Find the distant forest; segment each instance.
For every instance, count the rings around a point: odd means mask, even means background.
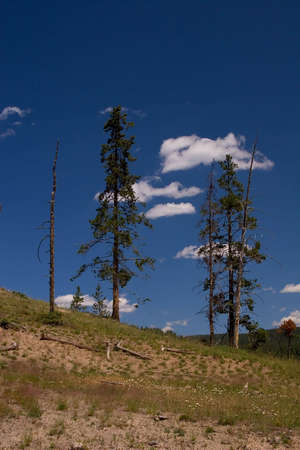
[[[278,329],[269,329],[271,330],[266,330],[267,334],[267,338],[265,343],[261,344],[259,348],[259,352],[268,353],[278,357],[286,357],[288,350],[288,341],[286,337],[282,334],[278,332]],[[295,358],[300,359],[300,327],[297,327],[293,334],[293,338],[291,344],[291,357]],[[248,349],[251,348],[251,344],[249,341],[249,333],[240,333],[240,339],[239,344],[240,348]],[[216,345],[228,345],[228,337],[227,333],[223,334],[215,334],[215,341]],[[209,335],[198,335],[188,336],[188,338],[200,342],[209,344]]]

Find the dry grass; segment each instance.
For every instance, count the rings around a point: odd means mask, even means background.
[[[288,445],[300,446],[298,431],[300,424],[300,369],[298,361],[281,360],[244,351],[236,351],[223,347],[209,348],[172,336],[164,336],[159,333],[92,317],[88,314],[74,313],[63,315],[63,325],[50,326],[43,323],[47,304],[1,290],[0,295],[0,320],[6,319],[26,326],[26,331],[0,330],[0,346],[16,340],[19,344],[19,350],[0,354],[0,432],[6,436],[5,448],[69,448],[76,441],[82,441],[86,448],[149,448],[148,442],[157,442],[156,448],[221,448],[237,448],[246,438],[248,449],[283,448]],[[105,338],[122,339],[122,344],[151,356],[152,361],[143,361],[119,352],[114,352],[112,361],[105,360]],[[40,341],[41,330],[98,348],[100,352],[96,353],[49,341]],[[159,351],[161,344],[191,350],[195,354],[181,355]],[[164,422],[154,422],[153,417],[161,412],[170,418]],[[123,385],[110,385],[106,381],[114,381]],[[198,427],[203,428],[200,437]],[[39,427],[44,433],[36,433]]]

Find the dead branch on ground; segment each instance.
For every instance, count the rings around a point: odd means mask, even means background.
[[[2,352],[14,350],[18,350],[19,347],[17,343],[15,342],[14,342],[8,347],[1,348],[0,346],[0,352]]]
[[[194,354],[195,352],[188,351],[184,350],[177,349],[161,346],[161,351],[165,351],[177,353],[188,354]]]
[[[111,347],[111,342],[107,341],[105,342],[106,346],[106,356],[108,361],[112,360],[111,359],[110,355]]]
[[[100,351],[102,350],[91,347],[85,345],[77,344],[73,342],[62,339],[60,339],[50,336],[48,336],[43,333],[42,332],[40,339],[41,340],[45,340],[57,342],[62,344],[71,345],[77,348],[87,350],[94,352],[102,352]]]
[[[119,341],[114,347],[115,350],[120,350],[131,355],[144,360],[151,360],[151,358],[147,356],[141,354],[133,351],[121,346]]]
[[[13,322],[9,322],[6,320],[2,320],[0,323],[0,327],[4,329],[12,329],[17,331],[21,330],[26,331],[26,327],[23,326],[15,323]]]

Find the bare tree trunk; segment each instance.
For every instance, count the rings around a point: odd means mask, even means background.
[[[59,141],[57,141],[56,148],[56,152],[52,170],[53,181],[52,188],[50,206],[50,259],[49,282],[49,286],[50,290],[49,295],[50,313],[54,312],[55,285],[55,251],[54,247],[55,229],[55,205],[56,183],[56,164],[58,155],[59,147]]]
[[[118,197],[119,195],[117,182],[114,187],[114,230],[113,261],[113,303],[112,318],[120,322],[119,311],[119,247],[118,230],[119,232],[118,225],[118,206],[119,208],[118,201],[119,201]],[[116,147],[115,152],[115,162],[117,162],[118,156],[118,151]]]
[[[234,341],[234,322],[235,318],[234,303],[234,275],[233,266],[232,243],[232,226],[231,217],[229,214],[228,219],[228,260],[229,264],[228,273],[228,303],[229,307],[228,320],[228,331],[229,345],[233,347]]]
[[[119,281],[118,276],[119,268],[118,247],[118,237],[116,234],[114,237],[113,259],[113,304],[112,319],[114,319],[118,321],[120,321],[119,312]]]
[[[208,194],[209,222],[209,314],[208,312],[209,318],[210,336],[209,341],[211,346],[214,345],[214,307],[213,309],[214,303],[214,285],[213,262],[213,221],[212,200],[214,186],[213,183],[213,167],[211,170]]]
[[[234,333],[234,347],[237,348],[239,347],[239,327],[240,317],[241,299],[240,301],[241,293],[241,288],[243,275],[244,257],[244,253],[246,241],[247,220],[248,216],[248,208],[250,189],[253,166],[256,149],[256,141],[253,147],[250,165],[249,169],[246,196],[243,209],[243,218],[241,236],[241,247],[239,255],[238,273],[237,278],[237,283],[235,299],[235,310]]]

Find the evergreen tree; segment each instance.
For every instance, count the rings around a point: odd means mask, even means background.
[[[102,292],[100,284],[98,284],[96,288],[95,294],[92,296],[95,298],[95,302],[93,305],[92,310],[94,314],[99,316],[100,317],[109,317],[110,315],[107,307],[105,303],[105,298]]]
[[[230,345],[238,347],[239,326],[244,323],[248,313],[253,311],[254,303],[252,296],[253,290],[259,286],[256,279],[250,279],[245,277],[245,268],[250,262],[261,263],[266,257],[260,253],[260,242],[246,239],[246,231],[257,229],[257,222],[256,218],[250,215],[253,210],[249,196],[250,181],[248,176],[248,182],[246,196],[244,200],[244,188],[242,183],[238,179],[236,172],[238,167],[233,161],[231,155],[226,155],[225,161],[219,164],[223,172],[218,181],[219,187],[225,191],[225,195],[220,198],[220,206],[223,217],[224,233],[224,239],[223,243],[225,268],[228,273],[228,285],[227,294],[224,311],[228,312],[228,336]],[[246,314],[245,318],[242,314]],[[250,169],[252,172],[252,165]]]
[[[113,305],[112,318],[119,321],[119,287],[124,288],[135,274],[134,268],[142,271],[146,263],[153,267],[154,259],[147,257],[142,257],[134,243],[138,237],[136,226],[140,224],[151,227],[150,223],[143,213],[138,213],[137,200],[133,187],[140,177],[130,173],[129,164],[135,161],[130,151],[134,143],[134,136],[127,138],[125,133],[134,124],[127,121],[127,115],[122,110],[121,105],[113,108],[109,118],[104,126],[104,130],[109,136],[106,144],[101,145],[101,162],[106,173],[105,188],[98,196],[99,205],[95,219],[90,221],[93,234],[93,240],[81,246],[78,253],[85,253],[99,243],[107,244],[108,252],[103,256],[96,256],[90,264],[85,264],[80,268],[78,273],[73,279],[90,267],[96,276],[102,280],[107,280],[112,283],[113,297]]]
[[[70,308],[73,311],[77,311],[77,312],[85,310],[85,307],[82,306],[84,301],[84,297],[82,295],[80,288],[80,286],[77,286],[76,291],[73,297],[73,299],[71,303]]]
[[[206,266],[208,273],[208,277],[204,279],[203,286],[203,290],[208,292],[208,314],[210,333],[210,345],[214,345],[214,329],[215,315],[219,307],[220,301],[223,297],[221,292],[216,293],[217,279],[220,273],[220,264],[222,261],[222,256],[220,250],[220,224],[218,218],[218,216],[220,209],[215,197],[214,172],[214,168],[212,163],[209,179],[209,183],[206,200],[200,209],[201,219],[200,225],[202,227],[199,233],[201,244],[198,250],[198,255]]]
[[[227,253],[225,265],[228,272],[228,288],[227,293],[226,308],[228,311],[228,324],[227,328],[229,341],[229,345],[233,345],[234,339],[235,310],[234,305],[234,295],[235,291],[234,280],[234,265],[236,254],[237,243],[236,245],[237,232],[241,218],[243,194],[243,185],[238,179],[236,173],[237,166],[230,155],[226,155],[226,160],[219,163],[223,173],[218,180],[218,184],[220,188],[225,194],[219,199],[220,203],[221,213],[223,217],[223,222],[225,233],[224,245],[225,253]]]

